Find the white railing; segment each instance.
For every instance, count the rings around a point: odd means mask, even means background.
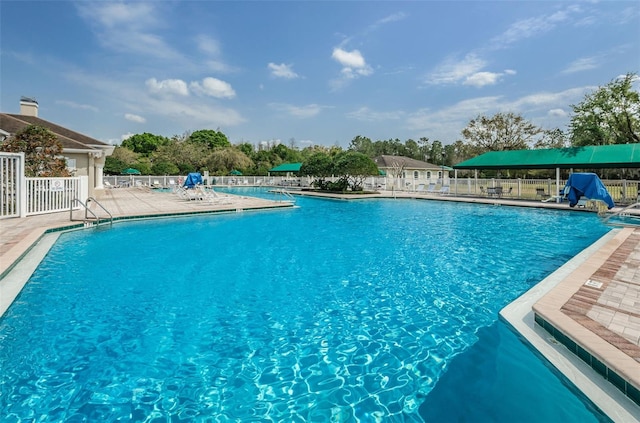
[[[24,153],[8,153],[2,152],[0,155],[0,184],[1,188],[0,195],[0,218],[25,217],[25,199],[23,195],[24,187]]]
[[[395,178],[390,176],[368,177],[364,183],[364,190],[372,191],[417,192],[430,184],[435,183],[434,191],[440,191],[443,186],[449,186],[449,194],[461,196],[494,196],[496,192],[500,192],[503,198],[508,198],[528,200],[542,200],[556,195],[563,190],[566,180],[560,180],[559,187],[554,179],[483,179],[470,177],[466,178],[449,178],[434,180],[407,178]],[[309,188],[316,178],[310,177],[262,176],[240,176],[214,176],[204,177],[204,185],[245,186],[265,186]],[[103,178],[113,186],[173,187],[181,184],[187,177],[179,176],[107,176]],[[629,204],[636,201],[640,192],[640,181],[632,180],[602,180],[616,203]],[[337,177],[328,177],[324,180],[335,182]],[[499,191],[489,189],[501,187]]]
[[[26,178],[27,206],[26,215],[34,215],[66,211],[72,209],[76,210],[81,207],[75,200],[85,201],[88,196],[88,189],[87,176],[82,177],[38,178]]]

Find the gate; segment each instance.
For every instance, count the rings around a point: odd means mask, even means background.
[[[24,153],[10,153],[0,152],[0,219],[16,217],[26,217],[26,193],[25,188],[24,165],[25,162]]]

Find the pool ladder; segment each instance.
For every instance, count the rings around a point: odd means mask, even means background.
[[[282,195],[285,198],[282,200],[277,200],[279,201],[283,201],[295,203],[295,200],[292,194],[290,194],[287,190],[283,189],[277,189],[273,191],[274,193]]]
[[[608,215],[602,219],[602,223],[614,226],[629,226],[636,227],[640,226],[640,224],[634,224],[614,223],[609,220],[616,217],[640,219],[640,214],[633,214],[629,211],[635,208],[640,208],[640,202],[635,203],[630,205],[617,212]]]
[[[99,226],[102,220],[108,220],[111,227],[113,223],[113,217],[111,213],[100,203],[93,197],[88,197],[86,203],[83,203],[80,199],[76,198],[72,201],[70,208],[70,220],[74,222],[73,215],[73,206],[77,203],[83,207],[85,211],[85,215],[83,220],[85,227],[93,227],[95,223],[96,228]],[[101,219],[87,206],[91,200],[104,211],[109,215],[108,219],[106,218]],[[93,215],[90,218],[89,214]]]

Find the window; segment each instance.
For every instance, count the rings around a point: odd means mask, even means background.
[[[427,171],[426,176],[427,174],[427,179],[431,179],[431,172],[429,171]]]
[[[66,160],[66,166],[68,170],[72,172],[76,170],[76,159],[65,158]]]
[[[419,171],[414,171],[413,175],[414,179],[418,179],[419,177]]]

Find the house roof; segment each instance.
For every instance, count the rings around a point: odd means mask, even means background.
[[[373,159],[376,164],[379,168],[391,168],[399,165],[403,165],[407,169],[420,169],[437,170],[441,170],[444,168],[439,165],[435,165],[430,163],[402,156],[385,155],[381,155]]]
[[[538,169],[571,168],[587,169],[602,168],[640,168],[640,143],[598,146],[589,146],[554,149],[518,150],[488,152],[455,165],[454,169]]]
[[[18,114],[12,114],[0,113],[0,129],[13,135],[28,126],[33,125],[43,127],[53,132],[61,143],[63,148],[67,150],[73,149],[84,150],[103,150],[112,146],[106,143],[63,127],[34,116],[29,116]]]
[[[299,172],[299,171],[301,167],[302,163],[284,163],[269,170],[269,172]]]

